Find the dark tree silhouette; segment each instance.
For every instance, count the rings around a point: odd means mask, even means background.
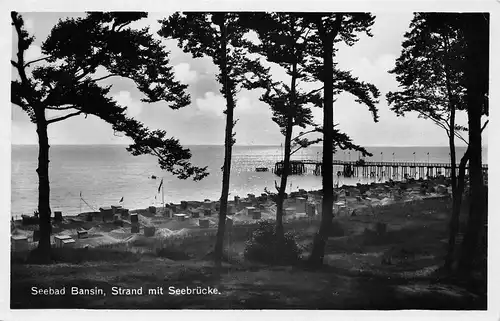
[[[310,71],[309,63],[311,58],[307,52],[307,46],[314,33],[309,23],[302,13],[274,12],[270,13],[242,13],[242,20],[259,35],[259,45],[251,46],[251,52],[261,54],[270,62],[275,63],[284,68],[289,78],[288,82],[273,82],[270,78],[262,79],[262,84],[266,90],[260,99],[271,107],[273,115],[273,120],[280,128],[281,132],[285,137],[284,147],[283,170],[280,174],[281,183],[276,186],[278,193],[275,198],[277,203],[276,220],[276,234],[282,241],[284,236],[283,217],[283,205],[289,172],[291,156],[301,149],[323,141],[323,138],[306,138],[310,134],[323,134],[322,127],[313,122],[311,107],[322,107],[323,99],[322,95],[323,87],[309,91],[303,90],[300,85],[306,82],[318,81]],[[337,148],[355,149],[367,156],[368,152],[363,148],[353,144],[349,137],[335,129],[332,143],[334,152]],[[294,126],[309,130],[302,131],[293,137]]]
[[[465,170],[466,161],[469,160],[469,175],[470,187],[469,194],[471,199],[467,226],[458,263],[459,271],[465,273],[470,273],[476,261],[486,257],[486,207],[487,193],[484,185],[482,167],[482,140],[481,135],[488,122],[481,125],[482,117],[489,115],[488,93],[489,87],[489,13],[440,13],[424,15],[426,28],[429,28],[431,33],[455,39],[454,45],[448,48],[454,56],[444,64],[450,75],[458,75],[457,88],[463,87],[461,93],[462,101],[455,96],[453,103],[457,104],[461,102],[466,110],[468,118],[468,125],[466,129],[463,125],[457,128],[468,130],[468,147],[465,157],[461,162],[458,176],[460,177]],[[459,179],[457,193],[462,187]],[[480,264],[485,268],[485,264]]]
[[[373,114],[374,121],[378,121],[378,115],[376,105],[380,93],[374,85],[360,81],[348,72],[339,70],[333,60],[336,51],[335,44],[339,42],[343,42],[350,46],[354,45],[358,40],[357,33],[365,33],[371,37],[370,29],[374,22],[374,16],[366,13],[312,13],[304,14],[313,31],[312,41],[308,43],[308,53],[311,57],[307,70],[315,78],[323,83],[323,163],[323,192],[322,219],[319,231],[314,237],[313,248],[308,262],[313,265],[322,265],[325,246],[331,226],[333,215],[333,143],[335,133],[333,119],[333,112],[334,96],[342,92],[347,92],[356,97],[356,102],[366,105]]]
[[[416,13],[410,25],[410,31],[405,34],[401,56],[397,59],[395,68],[389,72],[396,74],[402,90],[388,93],[387,98],[388,102],[393,105],[392,110],[399,116],[403,116],[409,112],[416,112],[421,117],[432,120],[435,124],[444,129],[448,137],[451,159],[451,171],[453,204],[452,215],[450,220],[448,250],[445,262],[445,268],[449,270],[453,261],[456,235],[458,231],[460,210],[464,188],[465,168],[468,161],[468,150],[463,156],[460,162],[458,177],[456,166],[455,136],[467,143],[460,131],[466,131],[467,127],[456,125],[456,112],[466,110],[465,96],[466,90],[461,80],[465,74],[462,67],[464,57],[464,40],[459,30],[450,25],[441,25],[439,28],[431,23],[435,13]]]
[[[185,13],[176,13],[167,19],[161,20],[162,27],[159,33],[162,37],[177,39],[179,47],[185,52],[191,53],[194,58],[210,57],[219,69],[217,80],[222,86],[221,93],[226,100],[226,124],[224,144],[225,148],[224,163],[222,168],[223,172],[222,191],[220,201],[220,208],[217,238],[214,251],[214,257],[216,265],[220,266],[223,252],[223,246],[229,189],[232,152],[232,147],[235,142],[233,128],[235,124],[234,115],[234,109],[237,103],[236,98],[237,92],[243,88],[250,89],[260,86],[258,79],[253,82],[254,74],[261,75],[262,80],[269,70],[262,67],[257,59],[250,59],[246,54],[249,42],[243,38],[249,29],[241,25],[239,14],[222,12],[202,13],[187,12]]]
[[[444,20],[454,25],[458,23],[458,28],[463,34],[465,42],[464,78],[465,86],[467,91],[466,98],[468,118],[469,150],[470,195],[471,199],[467,230],[463,241],[461,257],[459,261],[459,267],[461,271],[468,273],[472,270],[475,259],[486,256],[486,230],[485,226],[487,221],[487,191],[484,185],[482,166],[482,138],[481,134],[484,127],[480,124],[483,115],[489,116],[489,106],[488,102],[489,88],[489,55],[490,17],[488,13],[467,13],[459,15],[450,15]],[[485,269],[487,264],[481,264]]]
[[[44,261],[50,261],[50,245],[51,223],[49,169],[49,139],[47,131],[49,125],[80,115],[94,115],[109,123],[115,131],[121,132],[133,139],[133,144],[126,149],[134,155],[151,154],[158,157],[160,167],[183,179],[193,177],[196,181],[206,176],[206,168],[193,167],[189,162],[191,155],[189,150],[183,148],[175,138],[166,138],[166,132],[162,130],[151,131],[141,123],[126,115],[126,106],[119,106],[113,99],[108,97],[112,86],[100,86],[99,81],[112,77],[130,78],[137,84],[137,88],[145,95],[144,102],[166,101],[171,103],[171,108],[177,109],[190,104],[190,98],[185,92],[186,86],[176,82],[164,47],[148,33],[148,28],[137,30],[130,28],[131,23],[146,17],[146,13],[133,12],[89,13],[84,18],[60,20],[43,43],[41,48],[44,56],[33,61],[25,61],[25,53],[35,39],[25,30],[22,15],[12,11],[11,15],[12,23],[18,38],[16,60],[10,60],[19,77],[11,82],[11,102],[22,108],[36,125],[39,142],[38,169],[39,185],[39,196],[38,205],[40,232],[40,239],[37,251],[40,259]],[[46,113],[53,110],[63,112],[68,111],[67,115],[47,119]],[[98,68],[104,68],[109,74],[97,78],[95,74]],[[29,68],[35,66],[30,72]]]
[[[270,62],[275,63],[284,68],[290,79],[290,83],[274,82],[270,79],[263,79],[263,85],[267,89],[260,99],[271,107],[273,115],[273,120],[280,128],[282,133],[285,137],[284,148],[283,170],[281,174],[281,179],[276,200],[277,205],[276,218],[276,235],[282,241],[284,236],[283,219],[283,205],[292,152],[292,142],[296,141],[295,152],[301,148],[306,147],[319,141],[300,137],[292,139],[293,127],[298,126],[305,128],[309,126],[315,126],[312,119],[312,114],[308,104],[321,105],[321,97],[319,93],[321,89],[310,92],[301,91],[299,87],[299,81],[308,77],[303,71],[303,66],[307,63],[305,50],[310,28],[304,23],[300,13],[253,13],[251,14],[242,14],[242,19],[252,30],[256,31],[259,37],[260,43],[251,48],[252,52],[261,54]]]

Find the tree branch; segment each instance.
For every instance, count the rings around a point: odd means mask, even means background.
[[[52,119],[47,121],[47,124],[49,124],[61,121],[69,118],[75,116],[82,114],[82,111],[78,111],[61,117]]]
[[[437,125],[445,130],[448,136],[450,135],[449,133],[450,129],[446,127],[445,124],[447,125],[447,122],[443,121],[442,118],[439,117],[439,120],[434,118],[434,117],[429,114],[427,114],[424,112],[420,110],[418,112],[422,115],[430,119]],[[454,133],[455,137],[456,137],[465,143],[468,144],[468,143],[460,133],[456,131],[454,131]],[[443,125],[442,121],[443,122],[445,123]],[[442,122],[438,121],[441,120]]]
[[[298,148],[293,151],[290,152],[290,156],[291,156],[299,150],[303,148],[304,147],[300,146]]]
[[[295,140],[307,134],[315,132],[321,132],[316,128],[313,129],[305,132],[303,132],[301,133],[292,139],[293,140]]]
[[[307,93],[306,95],[309,95],[307,96],[314,94],[323,90],[324,88],[325,87],[321,87],[321,88],[313,90]]]
[[[487,120],[484,125],[483,125],[481,129],[481,133],[482,133],[484,129],[485,129],[489,122],[489,120]]]
[[[82,74],[78,76],[76,76],[76,71],[75,74],[75,81],[79,81],[89,75],[94,68],[94,67],[95,66],[90,66],[90,67],[86,69],[82,67]],[[96,69],[97,67],[97,66],[95,67]]]
[[[468,141],[459,133],[460,132],[454,131],[455,137],[459,138],[461,140],[468,145]]]
[[[45,60],[49,58],[51,58],[51,56],[47,56],[47,57],[40,58],[26,63],[25,62],[24,67],[28,67],[30,64],[40,61]]]
[[[117,74],[110,74],[106,76],[100,78],[94,79],[91,81],[95,82],[109,78],[113,76],[121,76]]]
[[[65,104],[67,105],[62,105],[58,107],[48,107],[50,106],[45,107],[46,109],[53,110],[67,110],[77,108],[73,106],[75,105],[69,104]],[[61,106],[65,106],[68,105],[70,106],[64,107]]]
[[[449,129],[445,126],[446,122],[443,121],[442,123],[439,119],[436,119],[431,116],[425,113],[421,111],[418,111],[420,114],[430,119],[437,125],[442,128],[448,133],[449,131]],[[444,125],[443,123],[444,122]]]

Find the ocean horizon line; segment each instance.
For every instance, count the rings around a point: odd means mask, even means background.
[[[422,147],[443,148],[448,148],[448,145],[361,145],[362,147],[369,148],[380,148],[384,147],[399,148],[418,148]],[[49,146],[111,146],[128,146],[131,144],[52,144]],[[281,147],[281,145],[269,144],[236,144],[232,147]],[[222,144],[183,144],[183,146],[221,146],[225,146]],[[11,146],[38,146],[38,144],[11,144]],[[466,145],[455,145],[455,147],[462,148],[468,147]],[[309,147],[320,147],[323,145],[312,145]],[[488,145],[483,145],[482,148],[488,148]]]

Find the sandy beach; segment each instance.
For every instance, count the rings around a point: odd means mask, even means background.
[[[138,243],[138,239],[144,239],[144,242],[160,246],[162,241],[199,235],[215,235],[218,223],[218,202],[210,200],[203,201],[186,201],[179,204],[167,204],[163,207],[151,207],[144,209],[126,210],[127,214],[123,214],[123,207],[114,204],[115,213],[87,212],[74,216],[63,216],[62,221],[53,220],[52,243],[57,246],[55,238],[62,235],[71,237],[75,241],[70,247],[126,247]],[[442,179],[416,181],[412,183],[392,182],[340,187],[335,190],[334,214],[335,218],[355,216],[378,216],[387,208],[394,204],[405,204],[428,199],[437,199],[450,197],[450,192],[443,177]],[[276,204],[264,193],[258,196],[250,194],[245,197],[236,196],[229,201],[228,212],[230,223],[228,229],[246,227],[250,229],[260,220],[275,220],[276,212]],[[284,203],[285,221],[302,220],[320,220],[322,191],[302,191],[290,193]],[[35,248],[37,243],[34,237],[36,226],[23,224],[23,220],[17,220],[12,223],[11,230],[13,236],[23,236],[27,238],[29,248]],[[131,218],[136,215],[138,229],[133,233]],[[421,190],[422,185],[427,186],[425,194]],[[149,228],[148,236],[144,235]]]

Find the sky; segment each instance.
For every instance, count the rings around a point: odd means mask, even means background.
[[[448,146],[446,133],[431,121],[417,118],[416,114],[409,114],[405,117],[398,117],[390,110],[385,98],[386,93],[398,90],[398,84],[394,75],[387,72],[394,67],[396,58],[400,55],[403,38],[413,16],[412,12],[372,12],[376,17],[372,30],[373,37],[361,35],[358,43],[351,47],[340,45],[335,59],[340,69],[349,70],[361,80],[373,83],[381,92],[378,107],[380,119],[378,123],[374,122],[368,108],[355,102],[353,97],[348,94],[339,95],[334,105],[334,122],[358,144],[365,146]],[[225,102],[219,91],[220,87],[215,78],[218,69],[209,58],[193,58],[178,48],[175,40],[162,40],[170,52],[170,62],[174,67],[176,78],[189,86],[188,91],[191,96],[191,105],[178,110],[171,110],[166,103],[147,104],[140,101],[143,96],[134,86],[132,81],[112,77],[99,83],[113,86],[110,94],[120,104],[127,107],[127,113],[142,122],[151,129],[165,129],[169,135],[178,138],[183,145],[222,145],[224,141],[225,117],[223,113]],[[277,125],[272,121],[270,107],[259,100],[262,90],[247,91],[238,93],[235,117],[239,120],[235,128],[237,145],[280,145],[285,140]],[[79,116],[49,125],[49,139],[51,144],[128,144],[128,138],[115,136],[110,125],[94,116]],[[27,60],[41,57],[40,46],[58,20],[85,15],[81,13],[28,12],[22,14],[28,31],[35,36],[35,41],[27,53]],[[12,144],[37,144],[36,126],[31,123],[26,113],[17,106],[12,105]],[[156,32],[159,27],[157,20],[167,16],[168,12],[154,12],[133,27],[150,26],[152,32]],[[283,69],[271,64],[273,79],[289,81]],[[322,125],[322,108],[313,108],[314,120]],[[466,126],[466,115],[458,115],[458,122]],[[13,34],[12,51],[14,55],[17,35]],[[484,134],[484,141],[487,146],[488,134],[487,129]],[[16,77],[16,71],[12,68],[12,75]]]

